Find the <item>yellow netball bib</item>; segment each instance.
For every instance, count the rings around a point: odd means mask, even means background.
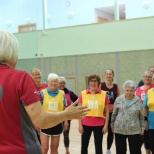
[[[42,90],[42,91],[44,95],[43,103],[43,107],[46,111],[51,112],[56,112],[63,111],[64,109],[64,92],[60,90],[59,91],[58,95],[54,97],[53,97],[49,95],[46,89]]]
[[[154,111],[154,92],[153,91],[154,89],[153,88],[149,90],[148,91],[148,104],[147,105],[149,109],[149,111]]]
[[[106,93],[105,91],[101,91],[101,93],[93,94],[87,94],[86,91],[87,90],[81,92],[82,98],[82,104],[83,106],[87,106],[90,110],[86,116],[97,117],[103,117],[104,110],[105,106]]]

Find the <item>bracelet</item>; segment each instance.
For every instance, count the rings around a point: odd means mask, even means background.
[[[144,120],[148,121],[147,120],[149,119],[145,116],[144,115]]]

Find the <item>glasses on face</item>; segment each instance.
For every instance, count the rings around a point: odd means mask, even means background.
[[[95,80],[90,80],[90,82],[94,82],[95,83],[99,81]]]
[[[65,84],[63,85],[67,84],[64,82],[60,82],[60,84]]]
[[[147,79],[151,79],[153,77],[149,76],[142,76]]]

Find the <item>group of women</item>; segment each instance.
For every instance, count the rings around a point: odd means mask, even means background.
[[[88,106],[91,110],[86,117],[82,122],[83,123],[79,122],[79,130],[82,135],[82,141],[81,154],[87,154],[88,152],[89,135],[91,135],[91,131],[95,132],[94,133],[95,148],[96,154],[102,154],[102,151],[100,150],[97,151],[98,147],[98,141],[100,141],[99,146],[102,139],[103,132],[107,131],[105,126],[108,126],[107,146],[107,150],[106,154],[111,154],[110,148],[113,142],[113,132],[115,136],[116,154],[126,154],[127,150],[127,138],[128,140],[130,154],[141,154],[141,147],[143,143],[144,145],[146,154],[154,153],[153,147],[154,143],[154,98],[153,93],[154,95],[154,88],[153,79],[154,67],[152,66],[143,75],[143,86],[136,88],[134,81],[130,80],[126,80],[123,85],[124,93],[120,96],[120,92],[118,86],[113,83],[114,72],[110,69],[105,72],[106,77],[106,81],[100,84],[99,79],[96,78],[99,76],[90,76],[88,82],[90,87],[86,91],[82,92],[79,98],[80,103]],[[98,140],[96,134],[95,136],[96,127],[98,127],[97,134],[101,140]],[[102,92],[100,89],[106,92],[103,97],[99,97],[98,95],[102,96]],[[102,127],[102,133],[98,132],[100,124]],[[99,104],[100,100],[104,103],[105,107],[100,105]],[[101,118],[103,123],[100,123],[95,120]],[[93,105],[98,102],[98,108]],[[104,98],[108,95],[109,103],[107,99]],[[95,113],[100,112],[104,114],[97,114]],[[103,119],[106,119],[105,123],[104,124]],[[95,86],[95,91],[93,90]],[[96,97],[97,101],[94,98]],[[103,112],[100,110],[103,109]],[[84,103],[87,102],[87,104]]]
[[[31,75],[37,87],[40,92],[42,97],[40,99],[42,98],[42,105],[45,110],[49,112],[57,112],[62,111],[66,108],[71,105],[71,103],[76,101],[78,98],[78,96],[73,92],[69,90],[65,87],[66,81],[67,80],[63,77],[59,77],[57,74],[51,73],[48,76],[48,80],[47,78],[48,84],[41,82],[41,73],[39,69],[35,68],[31,70]],[[42,148],[42,152],[43,154],[47,154],[49,150],[49,146],[50,148],[51,154],[58,154],[58,149],[60,137],[63,131],[64,139],[64,143],[66,150],[66,154],[69,154],[69,133],[71,121],[69,120],[52,127],[52,128],[38,130],[40,129],[36,127],[38,126],[35,126],[38,134],[38,138],[40,141]],[[49,140],[50,142],[50,147],[49,144]]]
[[[90,110],[84,119],[79,120],[79,132],[81,135],[81,154],[88,154],[88,147],[90,139],[92,133],[94,134],[95,154],[102,154],[103,152],[102,148],[103,136],[107,131],[107,149],[106,154],[111,154],[111,148],[113,141],[115,135],[116,154],[126,154],[127,150],[127,138],[128,140],[130,154],[141,154],[141,147],[143,143],[146,150],[146,154],[154,153],[154,151],[150,145],[154,143],[153,139],[149,137],[154,136],[152,131],[149,133],[153,134],[149,136],[148,126],[148,120],[154,121],[151,117],[149,119],[149,100],[151,109],[150,113],[153,115],[154,108],[152,103],[154,103],[153,98],[146,96],[147,91],[154,87],[152,78],[154,72],[150,71],[145,72],[143,76],[143,81],[144,85],[136,89],[135,83],[131,80],[126,80],[123,85],[124,94],[120,95],[120,91],[118,85],[113,82],[114,76],[114,72],[111,68],[105,71],[105,75],[106,81],[101,83],[101,78],[97,75],[90,75],[88,79],[88,89],[82,91],[79,97],[71,91],[65,87],[66,81],[65,77],[60,77],[56,74],[52,73],[48,75],[48,83],[45,87],[45,89],[41,90],[42,100],[42,104],[44,109],[50,112],[56,112],[61,111],[72,103],[76,101],[80,105],[88,106]],[[63,131],[64,137],[64,143],[66,150],[66,154],[70,154],[69,151],[69,135],[70,125],[71,121],[64,121],[64,122],[54,127],[47,129],[42,129],[40,134],[43,154],[47,154],[49,147],[49,138],[51,135],[51,154],[58,154],[58,147],[59,143],[60,135]],[[40,71],[37,72],[40,79]],[[150,125],[153,130],[153,123]],[[32,76],[35,82],[34,76],[32,72]],[[153,90],[149,95],[152,95]]]
[[[124,94],[120,96],[115,100],[113,114],[112,112],[111,125],[112,129],[115,135],[115,139],[116,151],[117,154],[126,154],[127,148],[126,139],[128,139],[130,154],[141,154],[141,148],[144,143],[144,145],[146,154],[154,154],[154,148],[153,150],[154,141],[153,136],[154,138],[154,124],[153,117],[154,119],[152,107],[153,109],[154,107],[154,101],[153,97],[149,97],[153,93],[154,81],[153,83],[154,66],[153,66],[149,68],[149,71],[146,71],[143,75],[143,85],[136,88],[134,82],[130,80],[127,80],[123,85],[124,90]],[[148,96],[149,91],[153,91]],[[151,115],[149,114],[151,111]]]

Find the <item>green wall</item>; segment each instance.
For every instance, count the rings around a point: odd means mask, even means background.
[[[120,87],[121,91],[123,91],[122,88],[122,84],[123,84],[125,80],[129,79],[133,80],[137,83],[142,79],[143,73],[150,67],[148,66],[154,65],[154,49],[150,49],[152,50],[142,50],[136,51],[118,52],[109,53],[89,54],[81,55],[69,56],[65,56],[53,57],[41,58],[25,59],[27,60],[19,59],[17,68],[20,69],[27,70],[25,71],[30,72],[32,68],[37,67],[41,70],[42,74],[42,80],[46,79],[49,73],[56,73],[61,76],[76,76],[77,91],[78,95],[82,89],[83,91],[84,87],[84,77],[91,74],[102,74],[106,71],[105,70],[110,68],[114,70],[115,72],[115,77],[114,81],[116,84],[117,82]]]
[[[43,34],[39,31],[15,34],[18,39],[20,44],[19,49],[19,59],[17,69],[22,69],[28,72],[30,72],[32,68],[37,67],[41,70],[42,74],[42,80],[46,79],[48,74],[52,72],[57,74],[61,76],[76,76],[77,92],[78,95],[84,88],[84,76],[92,74],[103,74],[107,68],[112,68],[115,72],[115,78],[114,82],[120,86],[122,92],[122,85],[125,80],[129,79],[133,80],[137,83],[141,79],[143,74],[149,67],[149,66],[154,65],[154,21],[154,17],[149,18],[140,19],[132,20],[128,20],[98,24],[86,25],[82,26],[53,29],[47,30],[47,34]]]
[[[120,21],[110,22],[99,24],[95,24],[78,26],[61,28],[51,29],[47,30],[45,34],[40,31],[21,33],[15,34],[18,39],[20,44],[19,51],[19,59],[33,58],[40,57],[53,57],[60,56],[89,54],[98,53],[116,52],[136,50],[154,49],[154,42],[153,44],[154,36],[154,17],[150,17],[148,18],[143,18],[131,20],[126,20]]]

